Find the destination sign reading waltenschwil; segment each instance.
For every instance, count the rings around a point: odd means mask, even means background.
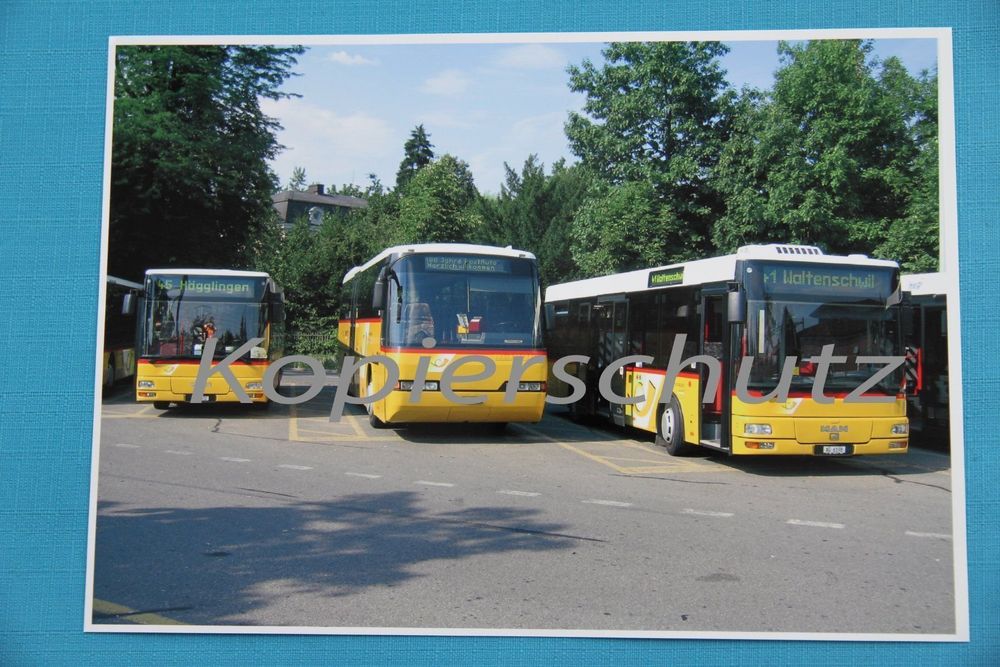
[[[678,285],[683,283],[683,267],[678,268],[658,270],[650,272],[648,279],[648,287],[662,287],[674,285]]]

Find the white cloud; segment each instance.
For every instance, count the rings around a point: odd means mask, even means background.
[[[340,114],[332,110],[312,105],[297,98],[276,101],[262,100],[261,105],[263,112],[278,120],[284,128],[277,136],[278,141],[286,147],[270,164],[283,185],[289,181],[293,167],[304,167],[308,181],[338,186],[350,182],[366,184],[368,172],[382,173],[385,165],[397,160],[402,142],[385,119],[359,112]]]
[[[550,173],[552,164],[561,157],[569,157],[568,163],[575,162],[566,147],[566,140],[563,130],[566,114],[563,110],[521,118],[513,123],[491,144],[495,147],[474,154],[468,159],[477,187],[481,192],[499,193],[501,183],[505,180],[504,161],[519,174],[527,156],[536,153],[539,161],[545,164],[546,173]]]
[[[567,63],[567,59],[565,55],[555,48],[541,44],[525,44],[504,49],[497,59],[496,64],[502,67],[521,69],[564,69]]]
[[[449,69],[441,72],[425,81],[421,87],[421,91],[429,94],[451,96],[455,96],[463,94],[468,88],[473,80],[463,72],[456,69]]]
[[[338,64],[351,66],[358,65],[376,65],[380,63],[377,59],[370,59],[358,54],[350,54],[345,51],[339,51],[328,54],[327,59]]]

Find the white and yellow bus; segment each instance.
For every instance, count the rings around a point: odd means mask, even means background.
[[[353,268],[345,275],[338,337],[345,350],[358,359],[382,354],[398,368],[398,380],[383,398],[366,404],[372,424],[378,427],[388,424],[427,422],[486,422],[500,427],[509,422],[539,422],[545,405],[547,371],[541,326],[541,299],[536,259],[531,253],[515,249],[465,244],[443,243],[406,245],[388,248],[361,266]],[[371,398],[382,390],[390,376],[383,363],[364,364],[351,380],[351,395]],[[480,400],[477,404],[456,403],[445,395],[439,383],[446,368],[459,364],[451,389],[458,398]],[[505,401],[507,384],[515,364],[530,364],[521,375],[512,402]],[[490,359],[496,367],[491,374],[485,364],[467,358],[473,355]],[[461,380],[461,376],[489,375],[479,380]],[[414,383],[425,380],[415,392]]]
[[[158,409],[166,409],[173,403],[190,403],[206,340],[216,337],[215,359],[222,360],[252,338],[260,337],[264,340],[228,367],[256,408],[265,408],[269,403],[263,387],[264,374],[270,364],[282,355],[284,311],[282,291],[268,274],[261,272],[215,269],[152,269],[146,272],[143,298],[139,313],[138,362],[136,378],[136,397],[138,402],[150,402]],[[240,399],[220,372],[208,377],[202,402],[236,402]]]
[[[577,415],[601,415],[618,424],[656,433],[657,442],[674,454],[688,454],[701,447],[737,455],[763,454],[839,456],[902,453],[908,449],[908,427],[901,369],[893,372],[864,396],[878,395],[878,402],[844,401],[847,395],[887,366],[864,363],[858,359],[873,356],[901,358],[899,269],[895,262],[868,258],[862,255],[831,256],[812,246],[768,245],[742,247],[735,254],[555,285],[546,289],[546,332],[551,359],[573,354],[589,356],[590,361],[566,368],[587,386],[585,397],[571,406]],[[718,362],[722,374],[714,396],[703,397],[709,363],[686,365],[678,374],[670,395],[663,396],[668,361],[678,335],[685,335],[682,359],[702,354]],[[735,392],[738,369],[744,356],[753,360],[743,396],[762,398],[778,387],[787,357],[797,357],[786,401],[745,402]],[[611,377],[611,387],[617,396],[644,398],[634,406],[609,402],[597,389],[598,378],[613,361],[633,354],[653,357],[653,362],[625,366]],[[812,397],[817,367],[809,361],[828,345],[847,362],[829,366],[822,401]],[[569,386],[553,381],[553,395],[565,395]]]
[[[904,342],[907,346],[907,354],[913,363],[907,368],[914,391],[909,397],[910,419],[913,437],[931,446],[947,448],[949,443],[950,411],[948,373],[947,276],[944,272],[902,275],[904,326]]]
[[[135,347],[136,343],[136,325],[135,302],[144,287],[140,284],[109,275],[106,280],[105,289],[104,348],[102,363],[103,386],[105,390],[110,389],[117,382],[133,377],[136,371]]]

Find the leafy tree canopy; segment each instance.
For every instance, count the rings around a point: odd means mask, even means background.
[[[277,89],[289,76],[302,47],[204,46],[125,46],[117,49],[112,154],[109,272],[137,279],[148,267],[173,265],[246,267],[254,255],[253,246],[273,216],[271,195],[278,183],[266,163],[281,148],[274,137],[279,124],[261,111],[259,100],[288,97]]]
[[[481,223],[481,216],[474,208],[479,196],[467,163],[447,154],[418,171],[400,196],[398,226],[393,237],[395,243],[464,242],[475,236]]]
[[[411,131],[410,137],[404,145],[404,157],[397,172],[396,181],[396,189],[404,188],[419,170],[430,163],[434,159],[433,147],[429,140],[429,136],[421,123]]]

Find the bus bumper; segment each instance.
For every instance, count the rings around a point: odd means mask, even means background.
[[[908,438],[904,436],[873,439],[864,443],[842,443],[836,442],[814,443],[802,443],[795,440],[769,438],[765,436],[754,436],[750,437],[732,437],[732,455],[793,455],[816,456],[845,456],[899,454],[905,454],[908,450]]]
[[[519,392],[512,403],[504,403],[504,392],[455,392],[458,397],[485,396],[485,402],[473,405],[463,405],[450,401],[439,392],[424,391],[417,402],[410,402],[410,392],[397,390],[390,393],[386,398],[375,403],[373,407],[376,416],[386,423],[480,422],[539,422],[544,412],[546,394],[542,392]]]
[[[142,403],[190,403],[199,366],[192,364],[161,364],[139,363],[136,379],[136,401]],[[266,403],[268,400],[263,390],[263,375],[266,367],[262,365],[234,365],[229,366],[233,374],[253,403]],[[241,402],[227,381],[217,373],[207,379],[202,403],[225,403]]]

